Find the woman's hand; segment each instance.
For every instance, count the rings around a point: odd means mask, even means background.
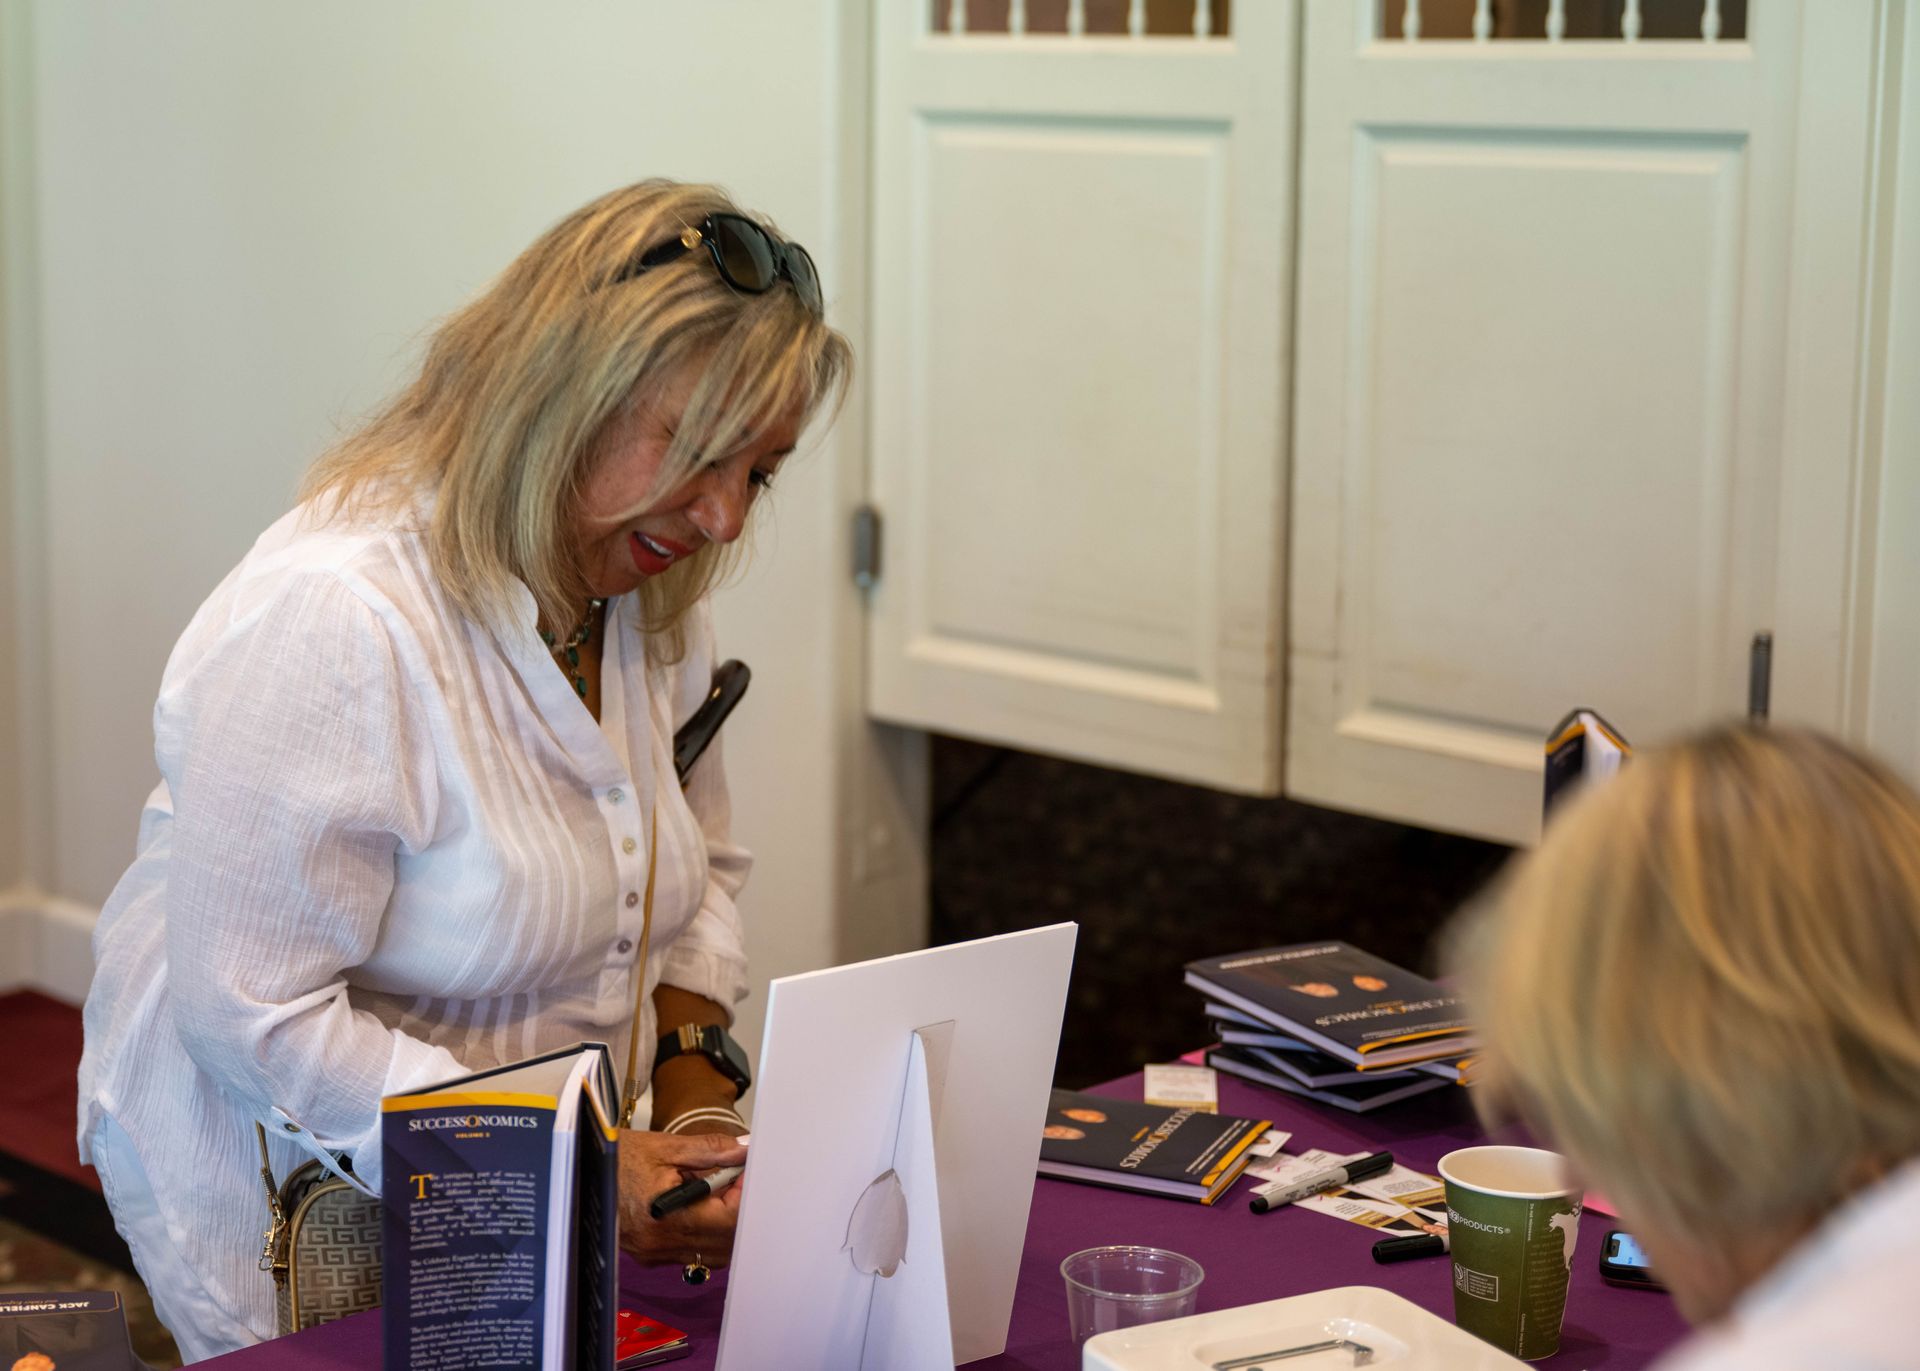
[[[648,1207],[659,1195],[693,1176],[721,1167],[744,1165],[747,1148],[727,1136],[691,1133],[674,1135],[628,1130],[621,1133],[619,1148],[619,1207],[621,1247],[646,1264],[682,1264],[697,1260],[717,1269],[730,1259],[742,1188],[737,1182],[720,1192],[656,1221],[649,1216]]]

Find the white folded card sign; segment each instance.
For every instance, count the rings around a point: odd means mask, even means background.
[[[718,1371],[761,1371],[771,1366],[808,1365],[860,1371],[944,1371],[1005,1349],[1077,928],[1065,924],[777,980],[771,988],[740,1219],[718,1352]]]

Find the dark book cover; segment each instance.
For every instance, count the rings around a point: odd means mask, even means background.
[[[1421,1072],[1374,1073],[1351,1083],[1309,1087],[1289,1075],[1274,1070],[1266,1063],[1227,1047],[1207,1052],[1207,1063],[1216,1069],[1268,1087],[1358,1114],[1449,1086],[1447,1079]]]
[[[1262,1064],[1311,1088],[1356,1084],[1362,1082],[1404,1080],[1416,1075],[1416,1067],[1385,1071],[1363,1071],[1352,1063],[1328,1054],[1309,1049],[1304,1051],[1280,1051],[1260,1046],[1235,1044],[1229,1039],[1223,1039],[1223,1047],[1230,1049],[1235,1057],[1257,1064]]]
[[[1474,1085],[1477,1075],[1477,1058],[1471,1054],[1416,1063],[1411,1069],[1439,1077],[1451,1083],[1466,1086]]]
[[[1254,1046],[1271,1051],[1323,1057],[1328,1055],[1301,1039],[1282,1033],[1268,1026],[1262,1029],[1251,1028],[1238,1021],[1215,1021],[1212,1025],[1214,1036],[1224,1043],[1240,1046]],[[1342,1063],[1350,1067],[1352,1063]]]
[[[1221,1046],[1241,1050],[1260,1049],[1252,1056],[1270,1055],[1273,1065],[1311,1085],[1334,1083],[1329,1079],[1310,1079],[1311,1072],[1337,1069],[1354,1072],[1359,1079],[1403,1074],[1402,1067],[1383,1071],[1363,1068],[1323,1052],[1298,1038],[1270,1028],[1250,1026],[1258,1022],[1237,1013],[1231,1018],[1215,1017],[1209,1027]],[[1465,1086],[1474,1083],[1476,1058],[1469,1054],[1409,1062],[1403,1071],[1428,1073]],[[1209,1004],[1209,1013],[1222,1007]]]
[[[1343,942],[1332,941],[1264,949],[1189,962],[1185,981],[1210,997],[1327,1053],[1372,1069],[1461,1054],[1472,1045],[1461,997],[1444,987]]]
[[[554,1103],[527,1093],[473,1091],[418,1096],[388,1101],[383,1134],[383,1288],[385,1364],[389,1371],[465,1366],[540,1367],[543,1348]]]
[[[58,1291],[49,1293],[0,1293],[0,1367],[32,1371],[133,1371],[144,1366],[132,1354],[123,1308],[118,1293],[95,1291]]]
[[[463,1371],[467,1368],[604,1368],[612,1363],[616,1290],[617,1132],[607,1119],[612,1077],[604,1045],[582,1045],[383,1100],[383,1352],[386,1371]]]
[[[1254,1120],[1107,1098],[1056,1089],[1051,1096],[1039,1162],[1040,1175],[1196,1199],[1209,1204],[1232,1184],[1252,1158],[1251,1149],[1271,1127],[1271,1120]]]
[[[1268,1027],[1262,1021],[1240,1010],[1210,1001],[1205,1005],[1205,1013],[1214,1021],[1217,1027],[1221,1025],[1259,1028]]]

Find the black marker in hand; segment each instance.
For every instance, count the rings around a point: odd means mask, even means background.
[[[744,1166],[723,1167],[708,1176],[691,1179],[664,1192],[649,1203],[649,1214],[656,1221],[723,1190],[743,1173]]]

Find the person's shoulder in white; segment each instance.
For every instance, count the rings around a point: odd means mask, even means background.
[[[307,501],[289,510],[262,533],[232,575],[235,612],[274,592],[274,587],[291,576],[312,573],[336,575],[346,581],[376,584],[389,594],[403,583],[391,573],[396,563],[424,562],[424,541],[427,507],[420,501],[394,507],[374,507],[359,513],[333,512],[325,501]]]
[[[420,502],[358,514],[330,513],[324,505],[310,500],[290,509],[262,532],[239,562],[204,600],[177,641],[163,683],[175,686],[215,643],[238,627],[243,627],[314,580],[333,581],[377,612],[397,606],[406,617],[416,617],[423,606],[409,603],[436,595],[431,579],[425,577],[424,510]]]
[[[1656,1371],[1785,1371],[1920,1371],[1920,1339],[1912,1330],[1911,1309],[1920,1290],[1920,1160],[1913,1160],[1841,1208],[1786,1256],[1777,1268],[1744,1294],[1726,1320],[1704,1330],[1657,1365]]]

